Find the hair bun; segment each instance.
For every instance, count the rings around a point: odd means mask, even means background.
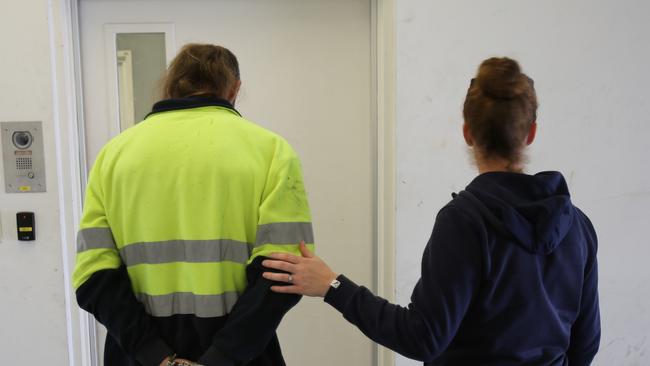
[[[480,89],[486,96],[498,99],[513,99],[526,92],[525,78],[521,71],[519,64],[514,60],[506,57],[500,58],[493,57],[482,62],[479,68],[476,80]]]

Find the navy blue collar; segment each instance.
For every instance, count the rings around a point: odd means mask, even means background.
[[[162,112],[178,110],[211,106],[224,107],[234,112],[241,117],[241,115],[230,102],[222,99],[199,97],[192,97],[188,98],[178,98],[162,100],[154,104],[152,110],[145,118],[145,119],[151,115]]]

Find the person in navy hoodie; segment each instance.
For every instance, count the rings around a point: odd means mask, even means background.
[[[408,307],[392,304],[342,275],[335,274],[323,261],[301,244],[302,257],[276,253],[262,264],[287,273],[264,273],[266,278],[280,283],[271,288],[277,292],[320,296],[371,339],[407,357],[422,361],[427,365],[566,365],[577,366],[590,364],[599,347],[600,327],[597,282],[597,237],[589,218],[572,204],[565,179],[560,172],[543,172],[533,175],[524,174],[524,150],[535,139],[537,101],[532,79],[521,72],[517,62],[508,58],[489,58],[482,63],[468,90],[463,111],[464,118],[463,135],[474,154],[479,175],[438,213],[431,236],[423,253],[421,276],[414,289]]]

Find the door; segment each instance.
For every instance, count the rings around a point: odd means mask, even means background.
[[[90,167],[102,145],[130,123],[125,115],[137,122],[141,103],[149,105],[156,100],[155,77],[139,82],[138,56],[135,50],[130,54],[130,65],[118,60],[117,53],[128,49],[116,47],[116,37],[121,35],[150,36],[165,49],[157,51],[166,63],[183,44],[191,42],[214,43],[230,48],[239,58],[243,83],[237,107],[244,117],[285,137],[301,156],[312,213],[318,253],[328,261],[334,270],[344,272],[360,284],[374,287],[376,192],[376,123],[372,112],[374,108],[371,19],[371,0],[299,0],[197,1],[174,0],[110,1],[82,0],[80,4],[80,30],[87,159]],[[288,365],[374,365],[374,347],[360,332],[346,322],[339,313],[318,299],[304,298],[284,319],[280,327],[279,336]],[[135,95],[133,105],[119,95],[118,90]]]

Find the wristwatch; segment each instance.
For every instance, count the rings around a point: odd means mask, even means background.
[[[339,285],[340,287],[341,282],[337,279],[336,278],[330,283],[330,287],[335,288],[333,289],[338,289]]]

